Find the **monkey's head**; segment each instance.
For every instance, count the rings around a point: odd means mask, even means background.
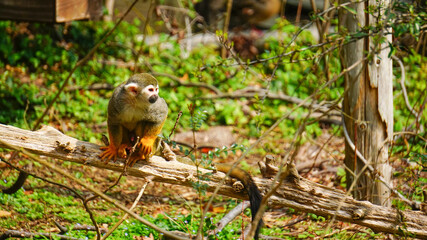
[[[128,81],[125,83],[124,88],[127,93],[133,97],[136,98],[138,102],[146,103],[147,102],[151,103],[155,103],[159,97],[158,92],[159,94],[159,89],[157,80],[151,75],[146,73],[136,74],[130,77]]]

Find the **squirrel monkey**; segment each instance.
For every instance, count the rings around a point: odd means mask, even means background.
[[[123,158],[127,157],[126,149],[131,147],[135,144],[135,140],[139,137],[139,141],[135,150],[129,161],[129,166],[133,166],[138,160],[148,160],[157,149],[159,142],[156,135],[160,134],[168,113],[168,107],[164,99],[159,97],[159,88],[157,80],[149,74],[143,73],[131,76],[128,80],[117,87],[114,91],[108,105],[108,118],[107,123],[110,142],[108,146],[100,148],[105,151],[99,157],[106,162],[112,159],[116,161],[117,156]],[[164,157],[169,160],[174,159],[174,154],[170,151],[168,156]]]

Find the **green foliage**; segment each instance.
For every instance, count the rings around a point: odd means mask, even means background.
[[[410,34],[418,39],[421,33],[421,27],[425,22],[426,17],[427,19],[427,14],[425,10],[425,3],[423,7],[423,5],[416,1],[412,2],[397,1],[393,3],[393,9],[396,11],[388,13],[390,19],[398,17],[403,17],[403,22],[393,24],[394,36],[399,37],[405,34]],[[403,16],[406,12],[407,16]]]
[[[403,194],[408,195],[409,199],[421,202],[425,201],[424,189],[427,184],[427,178],[424,177],[427,170],[427,155],[414,152],[412,152],[407,159],[405,158],[406,163],[403,163],[405,167],[394,172],[394,177],[398,177],[403,183],[397,187],[402,192],[406,189],[410,189],[409,194]],[[408,207],[397,199],[393,203],[401,209],[407,209]]]
[[[346,172],[344,168],[338,168],[337,170],[337,174],[340,185],[344,188],[346,188],[347,184],[346,186]]]
[[[394,100],[395,109],[394,114],[395,119],[394,126],[394,131],[404,131],[405,128],[413,124],[417,124],[420,126],[427,126],[427,111],[421,111],[421,107],[426,96],[427,82],[424,80],[427,79],[427,58],[415,53],[403,57],[403,63],[405,67],[405,81],[404,83],[406,87],[409,103],[416,113],[420,113],[419,122],[415,123],[415,118],[406,105],[402,91],[403,91],[400,83],[402,74],[401,69],[397,67],[393,69],[394,74],[397,80],[393,82],[395,96],[397,96]]]
[[[65,219],[79,221],[81,221],[87,217],[86,212],[80,208],[76,215],[75,207],[81,204],[72,197],[70,196],[59,196],[52,192],[41,190],[37,190],[30,194],[24,194],[22,190],[12,195],[0,193],[0,203],[7,208],[11,208],[18,213],[22,214],[30,220],[35,220],[44,218],[44,216],[51,214],[57,214]]]

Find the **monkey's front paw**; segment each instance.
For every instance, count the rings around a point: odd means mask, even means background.
[[[141,145],[140,151],[139,149],[141,155],[144,156],[144,159],[148,159],[150,156],[152,152],[153,148],[153,146],[151,145]]]
[[[101,150],[104,150],[104,152],[99,155],[99,156],[104,163],[108,163],[112,158],[114,162],[115,162],[117,158],[117,149],[114,145],[110,144],[109,146],[100,147]]]

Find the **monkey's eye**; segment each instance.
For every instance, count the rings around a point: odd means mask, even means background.
[[[154,92],[156,90],[153,88],[149,88],[148,91],[150,92]]]

